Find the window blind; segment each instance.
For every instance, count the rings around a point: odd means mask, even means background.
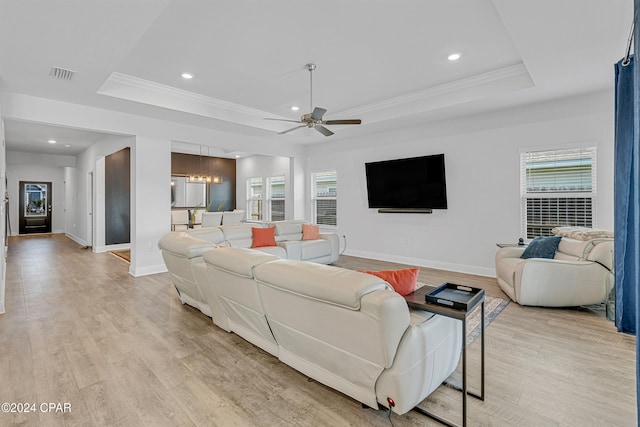
[[[528,238],[551,235],[551,229],[560,226],[576,226],[593,227],[595,217],[596,147],[561,149],[521,153],[522,234]]]
[[[337,224],[337,176],[336,171],[325,171],[312,174],[312,181],[313,185],[312,192],[312,197],[313,212],[315,217],[314,220],[316,224],[335,227]]]

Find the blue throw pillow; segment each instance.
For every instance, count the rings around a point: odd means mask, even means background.
[[[552,236],[550,237],[537,237],[532,240],[527,247],[521,256],[522,259],[535,258],[546,258],[550,259],[554,258],[556,252],[562,236]]]

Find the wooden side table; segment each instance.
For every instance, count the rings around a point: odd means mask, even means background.
[[[481,290],[482,294],[482,298],[472,306],[465,309],[457,309],[441,305],[428,302],[425,299],[426,294],[434,290],[428,285],[418,289],[414,292],[405,296],[408,306],[414,309],[423,310],[455,319],[460,320],[462,324],[462,339],[463,339],[462,352],[462,426],[467,427],[467,395],[470,395],[480,400],[484,401],[485,393],[485,338],[484,334],[485,324],[485,307],[484,290]],[[480,395],[467,390],[467,350],[466,327],[466,320],[469,314],[479,305],[481,306],[481,380]],[[416,406],[414,410],[439,422],[450,427],[459,427],[451,422]]]

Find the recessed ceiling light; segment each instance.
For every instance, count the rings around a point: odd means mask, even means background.
[[[300,108],[296,106],[292,106],[291,109],[293,111],[298,111],[299,109]]]
[[[235,155],[235,158],[240,158],[240,155]]]
[[[65,144],[65,148],[69,148],[72,146],[69,144]]]
[[[48,142],[48,143],[53,144],[55,144],[57,141],[53,139],[49,139]]]
[[[454,61],[458,60],[461,56],[461,54],[457,53],[453,53],[448,56],[448,60],[453,61]]]
[[[193,77],[194,76],[190,73],[186,73],[186,72],[181,74],[181,77],[185,79],[192,79]]]

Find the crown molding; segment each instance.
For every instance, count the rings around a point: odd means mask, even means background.
[[[405,115],[411,114],[475,100],[484,97],[493,96],[504,92],[532,87],[535,86],[523,62],[513,65],[424,89],[408,94],[395,97],[338,112],[332,115],[343,117],[361,116],[367,118],[366,122],[370,123]]]
[[[282,125],[264,120],[265,117],[284,119],[290,118],[242,105],[188,91],[122,73],[113,72],[102,85],[97,92],[99,94],[156,106],[231,122],[267,130],[276,131],[282,130]]]
[[[535,86],[523,62],[513,65],[395,97],[330,114],[329,117],[361,117],[364,124],[377,122],[472,101]],[[99,94],[197,115],[276,132],[286,129],[289,125],[263,119],[267,117],[289,120],[289,118],[246,106],[203,95],[121,73],[113,72],[96,93]]]

